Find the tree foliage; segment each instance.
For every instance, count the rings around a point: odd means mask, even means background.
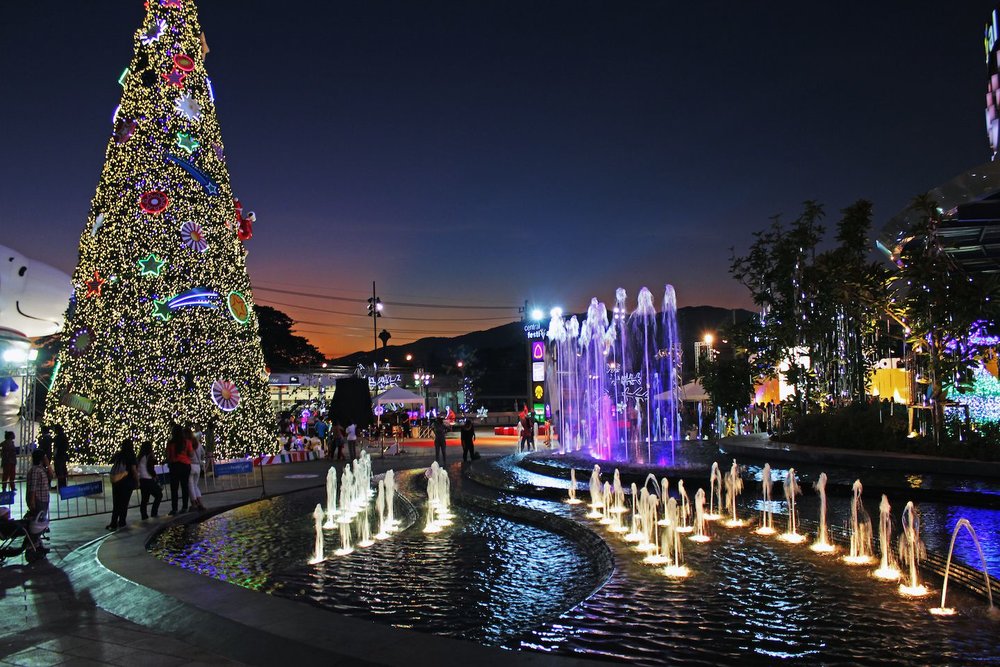
[[[265,361],[271,370],[293,370],[303,367],[320,365],[325,359],[321,352],[305,338],[292,333],[294,322],[290,317],[281,311],[271,307],[258,305],[256,309]]]

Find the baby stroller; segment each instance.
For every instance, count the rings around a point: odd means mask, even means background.
[[[44,558],[50,550],[42,544],[49,531],[49,524],[47,512],[43,510],[19,520],[5,519],[0,520],[0,565],[8,558],[24,554],[25,561],[30,563]]]

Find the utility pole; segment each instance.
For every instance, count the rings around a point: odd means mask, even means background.
[[[374,372],[374,386],[375,394],[378,395],[378,320],[382,315],[382,304],[381,300],[376,293],[376,284],[373,279],[372,288],[372,297],[368,299],[368,315],[372,317],[373,325],[373,350]],[[379,435],[380,447],[384,451],[381,445],[381,414],[377,415],[377,430]]]

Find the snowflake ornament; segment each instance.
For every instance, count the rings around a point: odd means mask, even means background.
[[[185,119],[191,121],[196,121],[201,119],[202,105],[192,97],[190,93],[184,92],[175,101],[174,107],[176,112]]]
[[[159,40],[166,28],[166,21],[162,19],[156,19],[146,30],[141,36],[140,40],[143,45],[148,46]]]

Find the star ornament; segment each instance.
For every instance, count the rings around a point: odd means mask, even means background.
[[[99,271],[95,270],[92,278],[85,283],[87,287],[86,297],[90,298],[95,297],[100,297],[102,293],[102,287],[107,281],[99,276]]]
[[[182,89],[184,86],[183,82],[187,75],[184,71],[175,68],[168,72],[161,73],[161,76],[167,84],[175,86]]]
[[[169,304],[169,299],[153,299],[153,309],[152,313],[154,317],[158,318],[162,321],[167,322],[172,316]]]
[[[178,132],[176,145],[186,151],[189,155],[194,153],[201,144],[189,133]]]
[[[187,120],[192,121],[200,120],[201,117],[202,107],[200,103],[192,97],[190,93],[184,92],[175,100],[174,107],[176,113]]]
[[[148,46],[157,41],[162,35],[166,27],[166,21],[162,19],[156,19],[144,32],[139,39],[143,45]]]
[[[154,253],[150,253],[146,258],[138,260],[138,264],[140,268],[140,276],[145,276],[149,275],[154,276],[159,276],[162,268],[165,264],[165,260],[160,260]]]

